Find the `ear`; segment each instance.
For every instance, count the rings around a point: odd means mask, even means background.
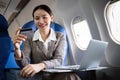
[[[51,18],[51,22],[54,22],[54,16],[52,14]]]

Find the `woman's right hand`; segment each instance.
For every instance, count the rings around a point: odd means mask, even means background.
[[[27,36],[22,34],[20,34],[21,27],[19,27],[16,31],[12,41],[13,41],[14,47],[16,49],[20,49],[20,46],[23,40],[24,42],[27,38]]]

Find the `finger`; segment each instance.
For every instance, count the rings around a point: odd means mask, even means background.
[[[20,75],[24,77],[25,77],[27,73],[28,69],[29,69],[30,71],[29,66],[26,66],[21,70]]]
[[[35,74],[35,73],[32,69],[30,71],[29,69],[26,75],[26,77],[33,77],[31,76]]]
[[[16,37],[12,39],[13,44],[19,43],[20,45],[21,42],[27,40],[24,38],[20,37]]]
[[[25,41],[27,38],[27,36],[19,34],[20,35],[16,35],[13,39],[13,43]]]
[[[36,73],[33,71],[29,76],[29,77],[33,77]]]
[[[22,35],[24,36],[19,35],[19,37],[16,37],[18,38],[14,41],[18,41],[16,40],[21,41],[25,41],[27,38],[27,36]]]
[[[19,34],[19,38],[21,38],[25,40],[27,39],[27,36],[22,34]]]
[[[18,27],[18,28],[15,33],[15,35],[19,34],[19,33],[21,29],[21,27]]]
[[[24,77],[25,75],[25,69],[23,68],[20,73],[20,76]]]

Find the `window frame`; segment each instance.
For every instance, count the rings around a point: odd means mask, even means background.
[[[88,23],[86,19],[84,19],[83,17],[79,16],[73,18],[73,20],[72,19],[71,30],[72,30],[72,33],[74,38],[74,41],[78,48],[82,50],[86,50],[89,44],[90,40],[92,39],[92,36],[89,27]],[[79,43],[81,41],[76,39],[78,39],[76,35],[79,34],[75,32],[74,27],[75,24],[78,24],[79,22],[81,22],[81,21],[86,21],[88,27],[87,28],[89,29],[85,31],[89,31],[88,34],[90,37],[89,37],[89,40],[87,40],[88,42],[86,42],[86,45],[83,46],[84,43]],[[84,40],[84,39],[81,39],[81,40]],[[79,19],[80,17],[81,19]],[[84,36],[83,38],[85,38]],[[87,38],[86,38],[87,39]]]
[[[115,4],[117,1],[113,2],[109,1],[106,5],[104,11],[104,16],[107,27],[109,35],[110,35],[110,37],[115,43],[120,44],[120,40],[117,40],[120,39],[115,36],[114,35],[112,30],[111,25],[108,14],[110,6]],[[111,12],[111,14],[112,14],[112,13]]]

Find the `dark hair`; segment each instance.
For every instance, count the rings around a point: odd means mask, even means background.
[[[32,15],[34,18],[34,12],[39,9],[45,10],[51,17],[53,14],[51,10],[48,6],[43,4],[44,5],[39,5],[34,8],[33,11]]]

